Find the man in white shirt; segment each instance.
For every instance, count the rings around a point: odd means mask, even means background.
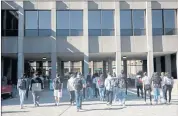
[[[144,76],[142,80],[143,82],[144,91],[145,95],[144,98],[145,96],[145,104],[146,102],[146,95],[147,91],[148,91],[150,99],[150,103],[152,106],[152,102],[151,91],[151,77],[148,77],[146,72],[144,72]]]

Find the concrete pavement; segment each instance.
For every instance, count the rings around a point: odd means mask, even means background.
[[[135,89],[129,89],[127,98],[126,107],[119,106],[118,103],[113,103],[113,106],[109,108],[106,104],[106,102],[101,102],[97,100],[99,99],[93,99],[89,101],[87,100],[83,102],[82,110],[80,112],[76,112],[76,107],[74,106],[70,106],[68,100],[69,102],[69,95],[67,91],[65,89],[63,92],[63,97],[61,100],[60,106],[54,106],[54,102],[53,93],[52,91],[46,90],[42,92],[42,96],[40,102],[40,107],[34,107],[33,105],[31,93],[29,93],[29,99],[25,101],[25,105],[24,109],[20,109],[19,102],[19,98],[8,99],[2,101],[2,116],[12,116],[10,115],[17,116],[74,116],[102,116],[106,116],[113,115],[118,116],[116,115],[125,116],[154,116],[177,116],[178,114],[178,94],[173,94],[172,101],[171,105],[155,105],[149,106],[151,105],[145,105],[144,100],[141,98],[137,98],[136,94]]]

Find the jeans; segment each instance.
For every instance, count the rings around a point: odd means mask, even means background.
[[[86,88],[83,88],[83,99],[85,99],[85,92]]]
[[[99,88],[99,90],[100,100],[104,100],[104,92],[105,88],[103,87],[104,88]]]
[[[117,101],[118,100],[118,96],[119,88],[118,87],[114,87],[113,91],[114,101]]]
[[[140,97],[140,94],[139,89],[141,91],[141,95],[143,99],[143,86],[141,85],[139,86],[137,86],[137,96]]]
[[[32,93],[34,105],[37,106],[35,105],[39,106],[40,93],[40,91],[33,91]]]
[[[106,90],[107,100],[108,103],[111,104],[112,104],[113,96],[113,91]]]
[[[27,90],[23,90],[19,89],[20,104],[22,108],[22,105],[23,107],[25,97],[26,91]]]
[[[144,89],[145,97],[144,95],[145,99],[145,103],[146,101],[146,99],[147,95],[146,97],[147,90],[150,98],[150,104],[152,102],[151,89]]]
[[[77,109],[80,109],[82,105],[82,95],[83,91],[81,90],[77,91],[75,91],[76,103]]]
[[[90,99],[91,98],[93,94],[92,95],[93,91],[92,93],[92,88],[91,87],[87,87],[86,90],[87,99],[88,97]]]
[[[29,89],[27,89],[26,92],[26,99],[28,99],[28,95]]]
[[[126,88],[121,88],[123,89],[119,88],[118,93],[118,97],[119,101],[123,104],[125,104],[126,91]]]
[[[158,101],[160,94],[160,88],[155,88],[153,89],[154,95],[154,101],[157,102],[158,102]]]
[[[75,91],[70,91],[70,102],[71,104],[74,103],[75,97]]]
[[[164,89],[164,94],[163,92],[164,96],[164,97],[167,103],[167,92],[169,92],[169,104],[171,100],[172,87],[171,85],[165,85],[163,91]]]

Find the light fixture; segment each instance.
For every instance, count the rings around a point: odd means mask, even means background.
[[[128,57],[124,56],[123,55],[123,59],[126,59]]]
[[[46,60],[46,57],[44,57],[41,59]]]

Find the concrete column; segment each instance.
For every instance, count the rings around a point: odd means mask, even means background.
[[[68,61],[69,71],[70,73],[71,71],[71,61]]]
[[[58,57],[57,62],[57,73],[60,75],[62,75],[62,73],[61,66],[62,68],[61,64],[61,61]]]
[[[51,77],[53,80],[56,76],[57,69],[56,66],[57,61],[56,46],[56,1],[53,1],[53,6],[51,10],[51,27],[52,33],[51,37],[52,43],[52,48],[51,51],[52,49],[51,54]]]
[[[106,61],[103,61],[103,74],[105,78],[107,77],[106,66]]]
[[[120,74],[122,69],[121,68],[121,62],[122,64],[121,59],[121,42],[120,38],[121,40],[120,36],[121,38],[120,33],[120,3],[121,2],[117,1],[115,3],[115,12],[114,16],[115,28],[115,36],[116,50],[116,60],[115,58],[116,62],[116,75],[119,75]]]
[[[157,71],[160,75],[161,71],[162,73],[161,68],[161,57],[157,57],[156,60],[156,73]]]
[[[89,47],[88,43],[89,45],[88,38],[88,1],[83,1],[84,5],[83,14],[83,37],[84,35],[83,42],[84,47],[85,46],[83,51],[84,55],[84,77],[86,78],[88,74],[89,70]]]
[[[91,75],[93,75],[94,71],[94,61],[91,61]]]
[[[108,62],[108,71],[112,74],[113,73],[112,68],[112,60],[109,59]]]
[[[19,17],[18,24],[18,56],[17,71],[18,69],[17,77],[20,78],[21,78],[24,72],[24,57],[23,46],[24,32],[24,13],[23,4],[23,0],[22,2],[18,2],[18,13]]]
[[[177,78],[178,80],[178,51],[176,54],[176,66]]]
[[[165,58],[165,71],[170,73],[171,74],[172,74],[171,65],[171,55],[166,55]]]
[[[152,12],[151,3],[152,2],[148,1],[146,3],[146,30],[147,44],[147,52],[148,50],[147,55],[147,73],[149,77],[151,77],[154,71],[154,67],[153,56],[153,44],[152,40],[153,42],[152,33]]]

